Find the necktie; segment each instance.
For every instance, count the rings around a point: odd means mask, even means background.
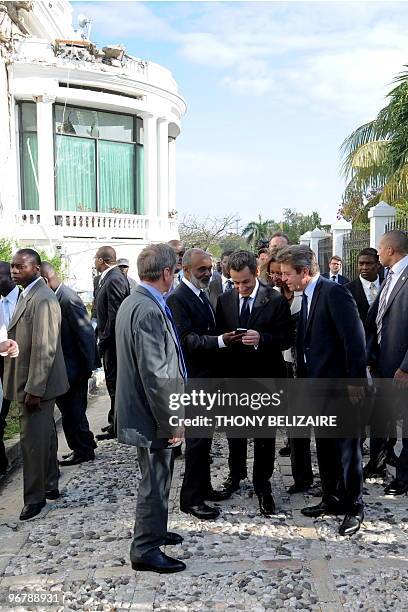
[[[229,278],[225,284],[224,291],[225,292],[232,290],[234,288],[233,281],[230,279]]]
[[[302,295],[302,304],[300,314],[299,330],[302,341],[304,340],[306,333],[307,322],[308,316],[308,298],[307,296],[304,292]]]
[[[209,312],[211,319],[215,326],[215,318],[213,309],[211,304],[207,296],[204,291],[201,290],[199,296],[203,303],[206,307]]]
[[[176,339],[179,355],[181,365],[182,373],[184,380],[187,380],[187,371],[184,359],[183,353],[178,334],[176,326],[170,309],[166,303],[165,306],[165,312],[172,326],[174,334]]]
[[[378,344],[380,344],[381,340],[382,321],[384,314],[386,306],[386,300],[392,278],[394,273],[390,268],[383,288],[380,295],[378,310],[376,318],[377,336]]]
[[[334,274],[331,278],[332,281],[335,282],[336,282],[336,277]]]
[[[239,318],[239,323],[241,328],[247,329],[247,327],[250,315],[250,311],[249,304],[250,296],[243,297],[243,301]]]
[[[372,282],[370,285],[369,290],[369,294],[370,298],[369,301],[369,305],[371,306],[377,296],[378,292],[376,285]]]
[[[10,321],[11,318],[10,313],[10,305],[7,299],[8,298],[3,298],[2,301],[3,312],[4,318],[4,322],[6,326],[6,328],[8,328]]]

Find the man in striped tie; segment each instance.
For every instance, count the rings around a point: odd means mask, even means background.
[[[372,375],[379,378],[394,379],[396,386],[408,389],[408,237],[402,230],[392,230],[384,234],[380,240],[378,252],[382,265],[388,267],[389,271],[380,291],[367,316],[368,361]],[[385,467],[385,461],[387,442],[392,416],[378,401],[374,409],[371,427],[370,460],[365,469],[366,473]],[[408,491],[408,432],[405,418],[403,436],[403,448],[396,467],[396,478],[385,489],[386,494],[399,495]]]

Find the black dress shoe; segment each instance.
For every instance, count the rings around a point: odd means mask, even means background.
[[[131,562],[132,569],[136,571],[150,571],[158,573],[173,573],[183,571],[187,566],[181,561],[170,557],[157,548],[145,554],[139,559]]]
[[[101,431],[104,432],[112,431],[112,427],[109,423],[109,425],[107,425],[101,428]]]
[[[386,469],[385,465],[380,467],[378,466],[370,465],[370,461],[363,469],[363,480],[366,480],[368,478],[385,478],[386,476]]]
[[[289,447],[288,445],[283,447],[278,451],[280,456],[287,457],[289,457],[291,453],[290,449],[290,445]]]
[[[384,489],[384,493],[388,495],[396,496],[404,494],[408,491],[408,482],[405,482],[397,479],[393,479]]]
[[[272,494],[268,492],[258,495],[259,506],[261,515],[268,517],[276,513],[274,500]]]
[[[62,459],[67,459],[71,457],[72,457],[72,456],[74,453],[74,451],[70,451],[72,452],[62,455]]]
[[[294,494],[307,491],[310,489],[313,483],[301,483],[297,484],[295,483],[288,488],[287,491],[290,494]]]
[[[194,506],[181,506],[181,511],[192,515],[202,520],[210,520],[215,519],[219,516],[220,512],[218,509],[208,505],[204,502]]]
[[[176,533],[172,532],[167,532],[166,540],[165,541],[165,545],[177,545],[182,543],[183,541],[183,537]]]
[[[385,460],[386,464],[387,464],[393,467],[396,467],[398,463],[398,458],[395,453],[394,451],[390,451],[387,455]]]
[[[212,489],[206,494],[205,499],[209,501],[222,501],[228,499],[231,495],[230,491],[225,489],[217,490]]]
[[[64,460],[60,460],[59,463],[62,466],[66,466],[77,465],[86,462],[94,460],[95,458],[94,454],[89,455],[87,456],[81,455],[77,453],[74,452],[70,457]]]
[[[334,515],[341,514],[345,511],[341,507],[341,505],[335,503],[331,504],[321,501],[319,504],[301,509],[301,513],[305,516],[313,518],[325,515]]]
[[[51,500],[55,500],[59,498],[60,497],[60,493],[58,489],[56,489],[54,490],[46,491],[45,496],[46,494],[46,499]]]
[[[46,503],[45,499],[44,501],[38,503],[32,504],[28,504],[24,506],[21,513],[19,518],[22,521],[30,519],[39,514]]]
[[[358,532],[360,528],[364,518],[364,513],[359,513],[358,515],[346,514],[344,519],[339,529],[339,535],[346,536],[350,536]]]
[[[97,434],[96,436],[97,441],[108,440],[116,439],[116,434],[112,432],[105,432],[107,433]]]
[[[240,481],[235,479],[230,476],[224,481],[223,486],[223,491],[227,492],[229,497],[235,492],[239,490],[240,488]]]

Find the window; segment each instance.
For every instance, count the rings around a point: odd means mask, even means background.
[[[143,120],[133,116],[67,106],[55,105],[56,173],[56,209],[62,211],[95,211],[107,213],[144,213],[143,192]]]
[[[36,103],[24,103],[19,104],[20,122],[20,158],[21,180],[21,196],[22,209],[27,210],[39,210],[38,181],[38,157]]]

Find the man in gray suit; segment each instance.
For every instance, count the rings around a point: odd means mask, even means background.
[[[378,251],[381,264],[389,269],[388,274],[381,286],[380,291],[370,309],[366,319],[368,361],[373,377],[389,379],[394,379],[395,385],[408,390],[408,236],[402,231],[394,230],[385,233],[380,240]],[[367,477],[381,471],[385,466],[387,446],[387,437],[392,416],[384,407],[384,402],[382,397],[375,404],[371,425],[370,452],[370,460],[365,469]],[[396,466],[396,478],[385,487],[385,493],[395,496],[408,492],[408,417],[404,414],[403,439],[403,447]]]
[[[23,458],[24,506],[19,520],[26,520],[39,514],[48,499],[55,499],[59,498],[58,483],[57,440],[53,415],[54,411],[55,399],[66,392],[69,387],[61,344],[61,313],[58,300],[40,275],[41,260],[37,252],[31,249],[21,249],[14,255],[11,265],[12,278],[23,290],[9,325],[8,336],[19,344],[20,352],[18,359],[6,361],[4,376],[4,395],[7,399],[17,401],[19,406],[21,450]]]
[[[137,503],[134,536],[130,552],[132,568],[136,570],[170,573],[181,571],[186,567],[184,563],[161,552],[160,546],[182,543],[182,536],[167,531],[168,503],[174,460],[173,447],[181,441],[177,436],[169,439],[158,438],[157,425],[168,412],[168,403],[163,392],[163,382],[169,381],[182,387],[186,376],[185,364],[172,315],[162,296],[172,287],[176,258],[173,249],[164,243],[145,247],[137,259],[138,273],[141,281],[134,293],[124,300],[118,311],[116,323],[117,370],[116,404],[118,442],[136,446],[141,474]]]

